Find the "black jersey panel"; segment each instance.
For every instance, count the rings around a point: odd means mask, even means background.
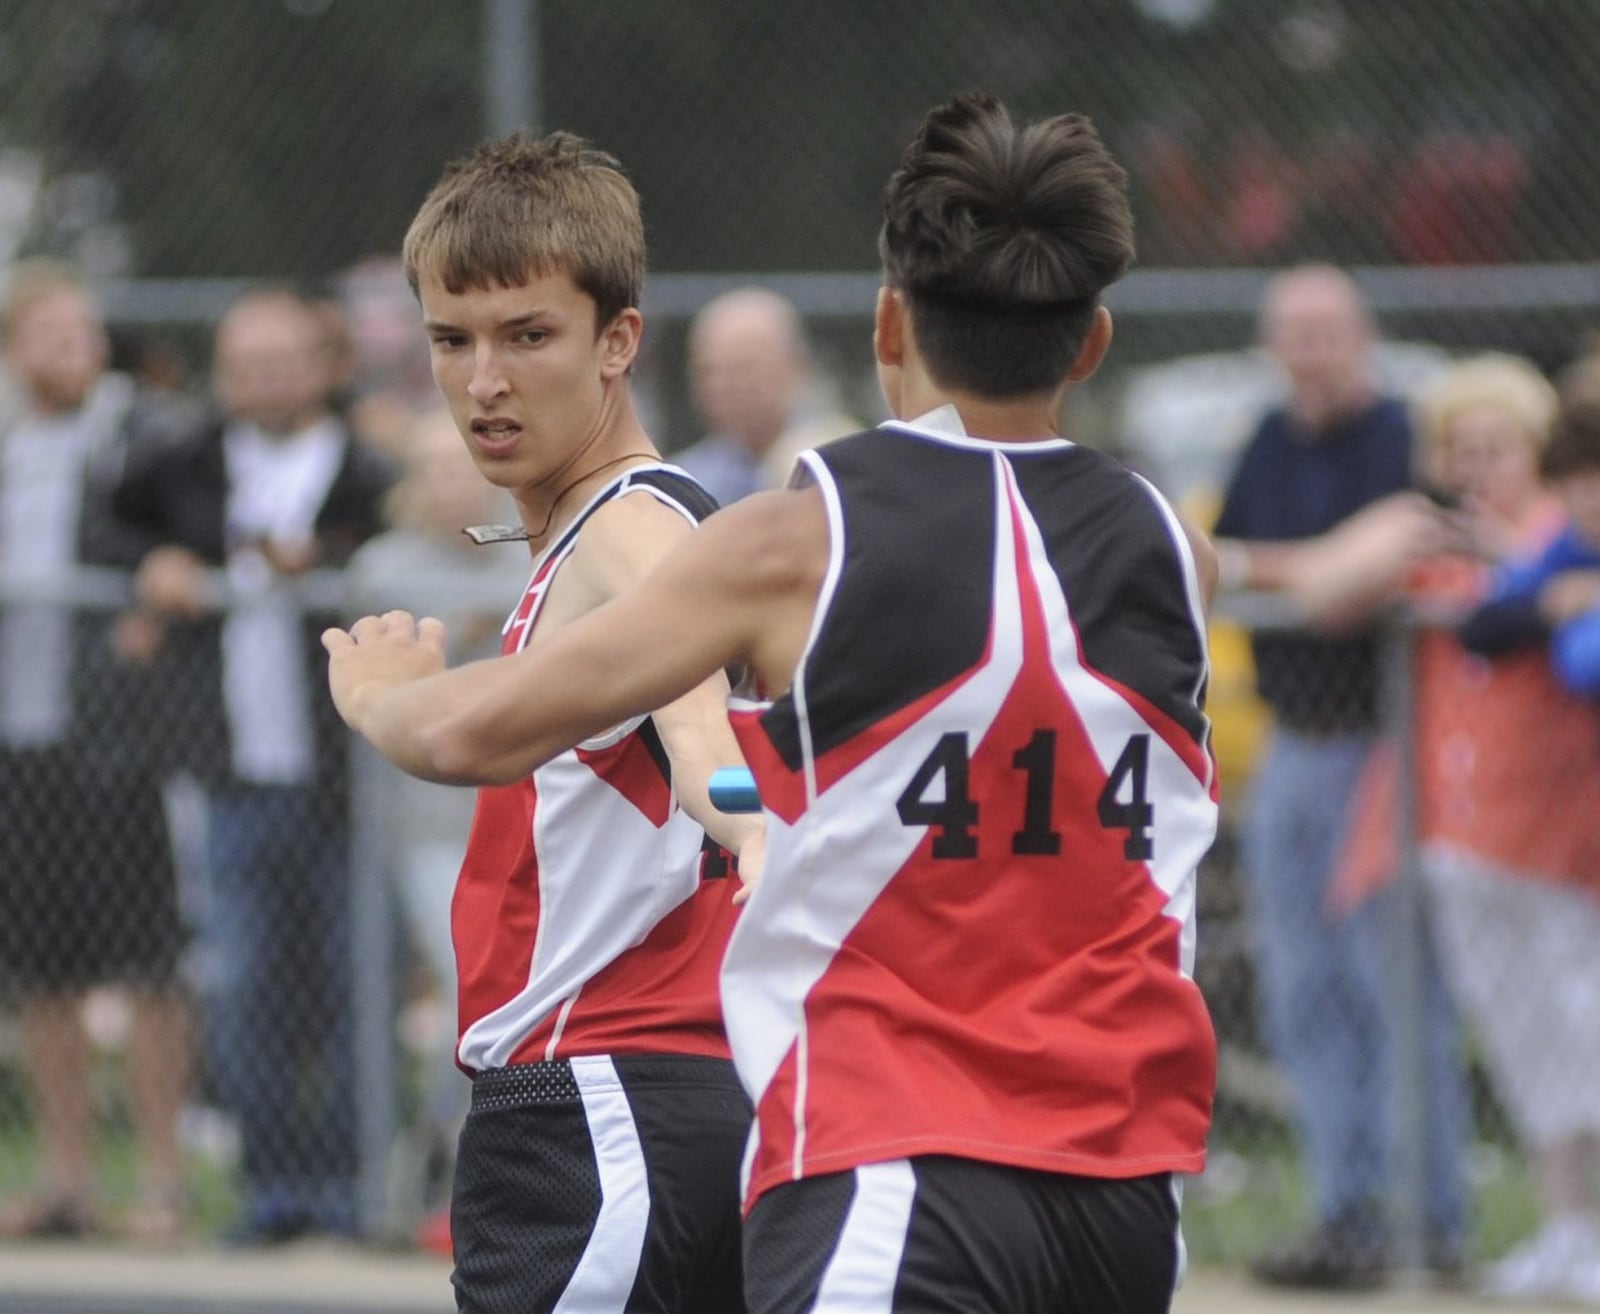
[[[647,485],[660,491],[682,505],[698,524],[719,508],[719,504],[711,494],[685,472],[674,469],[646,469],[630,475],[627,486]]]
[[[1041,529],[1047,554],[1068,602],[1088,666],[1141,695],[1180,726],[1199,743],[1204,737],[1204,720],[1196,701],[1206,664],[1203,643],[1188,604],[1188,594],[1179,555],[1167,523],[1148,489],[1110,456],[1081,446],[1072,460],[1046,459],[1046,453],[1012,456],[1019,488]]]
[[[687,473],[677,470],[651,468],[632,473],[618,484],[614,495],[619,495],[631,488],[647,485],[661,492],[682,506],[698,525],[720,507],[712,495]],[[652,719],[647,718],[639,728],[641,740],[669,786],[672,782],[670,760]],[[737,673],[730,671],[730,683],[739,678]]]
[[[836,588],[806,666],[806,699],[814,752],[818,757],[974,667],[983,657],[989,636],[995,523],[994,462],[989,452],[935,442],[884,428],[836,441],[817,450],[838,488],[844,519],[844,560]],[[790,769],[800,769],[801,753],[791,694],[783,696],[762,719],[777,751]]]
[[[697,525],[720,507],[715,498],[687,473],[676,469],[648,468],[625,473],[607,488],[564,530],[549,552],[558,552],[575,539],[591,517],[604,505],[631,489],[646,486],[656,489],[683,507]]]
[[[652,718],[646,718],[638,728],[639,740],[660,772],[662,779],[670,785],[672,781],[671,761]]]

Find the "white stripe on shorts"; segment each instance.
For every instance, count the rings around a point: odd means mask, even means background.
[[[1176,1229],[1176,1256],[1177,1260],[1174,1278],[1174,1293],[1181,1288],[1187,1274],[1187,1254],[1186,1241],[1182,1230],[1181,1219],[1184,1188],[1184,1180],[1181,1174],[1174,1172],[1171,1176],[1171,1185],[1177,1220]]]
[[[820,1283],[813,1314],[889,1314],[904,1252],[916,1187],[912,1165],[904,1159],[858,1167],[855,1171],[856,1191],[833,1252]]]
[[[603,1056],[582,1056],[569,1061],[582,1100],[595,1153],[602,1200],[589,1241],[569,1283],[554,1308],[554,1314],[623,1314],[641,1261],[650,1201],[643,1151],[626,1093],[610,1058]]]

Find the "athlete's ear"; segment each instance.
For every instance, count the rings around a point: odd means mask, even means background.
[[[1113,323],[1109,310],[1100,305],[1095,311],[1093,320],[1067,376],[1068,382],[1077,383],[1087,379],[1095,372],[1103,360],[1113,338]]]
[[[600,333],[600,343],[602,350],[602,377],[608,379],[622,376],[630,369],[637,356],[642,336],[642,315],[637,308],[630,307],[621,311]]]
[[[901,378],[905,347],[903,317],[905,304],[899,294],[885,285],[879,291],[876,304],[873,339],[878,380],[889,414],[901,417]]]
[[[900,366],[903,362],[904,346],[902,328],[902,317],[905,311],[905,304],[899,292],[888,286],[882,286],[877,295],[873,341],[876,361],[882,366]]]

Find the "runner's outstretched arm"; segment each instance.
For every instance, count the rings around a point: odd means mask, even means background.
[[[394,764],[423,779],[455,784],[494,784],[516,780],[581,740],[630,717],[666,707],[727,665],[750,665],[774,692],[782,692],[803,643],[826,554],[826,524],[819,493],[808,490],[758,495],[719,512],[677,546],[639,586],[517,654],[445,669],[442,623],[400,611],[362,618],[347,630],[332,627],[324,633],[332,695],[343,718]],[[819,555],[813,545],[819,533],[825,548]]]

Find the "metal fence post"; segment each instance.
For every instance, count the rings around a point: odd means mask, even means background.
[[[483,19],[483,66],[487,91],[483,112],[486,132],[490,137],[502,137],[520,128],[535,132],[539,130],[541,80],[539,58],[537,0],[485,0]]]
[[[363,1236],[380,1237],[389,1218],[388,1181],[390,1155],[398,1129],[397,1097],[399,1078],[396,1056],[395,921],[388,846],[390,785],[388,764],[364,740],[350,736],[350,824],[351,974],[354,1063],[357,1105],[358,1215]]]
[[[1392,730],[1399,759],[1395,788],[1397,866],[1392,911],[1382,935],[1387,965],[1382,985],[1395,993],[1391,1041],[1397,1201],[1396,1258],[1405,1270],[1419,1273],[1425,1268],[1428,1219],[1426,1146],[1428,1113],[1423,1048],[1425,972],[1423,888],[1420,875],[1417,815],[1414,647],[1417,631],[1409,617],[1395,617],[1382,629],[1381,664],[1384,721]]]

